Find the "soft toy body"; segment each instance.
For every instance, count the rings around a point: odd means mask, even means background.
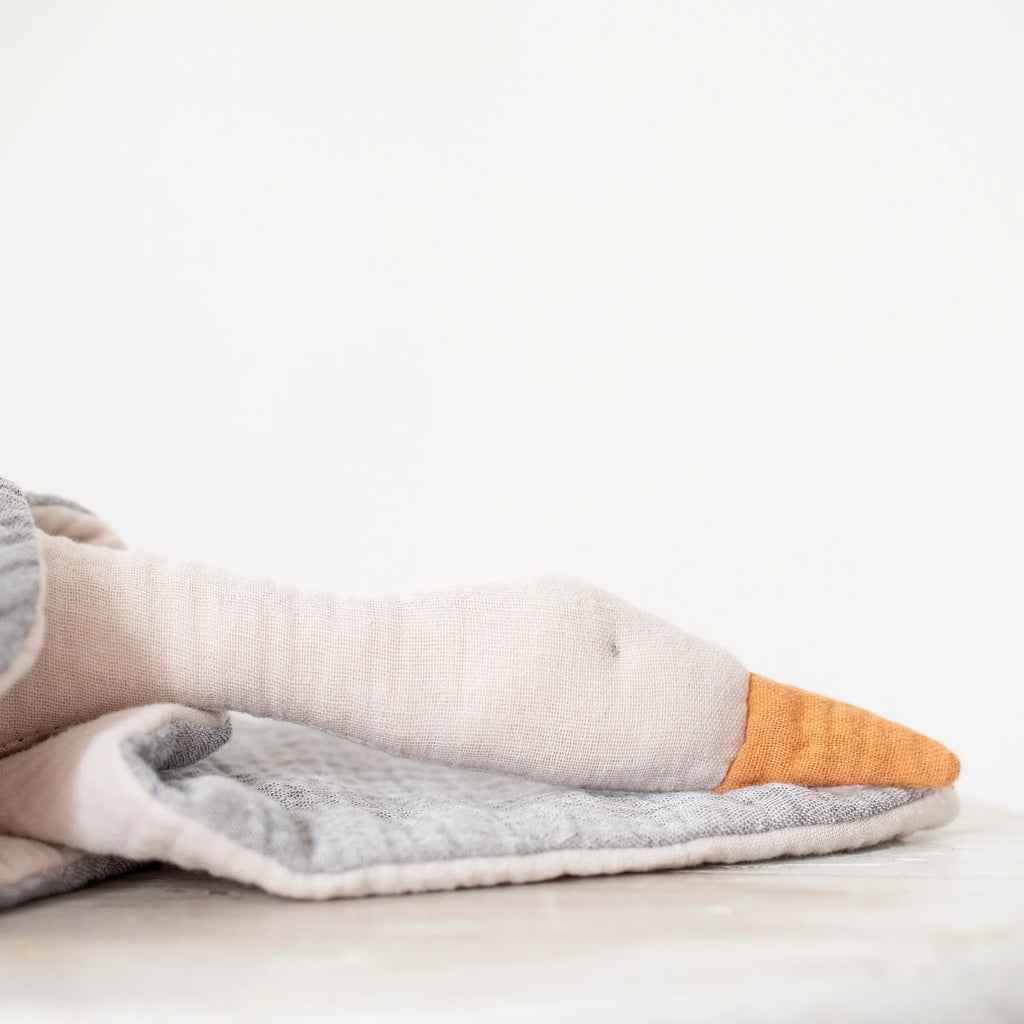
[[[728,653],[589,584],[562,577],[537,577],[368,598],[305,591],[125,549],[113,532],[79,505],[29,497],[3,481],[0,497],[0,832],[37,844],[49,867],[34,871],[24,845],[6,870],[0,837],[0,888],[7,869],[8,902],[68,886],[39,878],[89,863],[159,858],[238,877],[287,894],[320,896],[425,888],[658,866],[844,848],[947,820],[956,810],[950,787],[958,772],[956,757],[938,743],[865,711],[751,674]],[[243,780],[257,761],[280,786],[307,793],[305,816]],[[300,856],[280,837],[301,828],[320,837],[321,861]],[[396,834],[384,779],[404,780],[389,800],[418,791]],[[228,741],[226,711],[272,720],[242,725],[240,737]],[[539,818],[518,824],[510,803],[535,805]],[[272,766],[256,757],[255,734],[276,754]],[[448,800],[450,819],[426,810]],[[583,800],[588,814],[559,818]],[[318,802],[307,794],[326,789],[332,798]],[[500,800],[480,803],[480,787]],[[64,847],[85,851],[68,862]],[[438,829],[453,841],[437,846]],[[532,842],[516,843],[522,827]]]

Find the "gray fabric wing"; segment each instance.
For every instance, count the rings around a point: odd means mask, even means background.
[[[24,494],[11,482],[0,477],[0,679],[6,673],[23,647],[38,613],[41,583],[40,558],[30,506]]]
[[[899,788],[848,787],[840,790],[773,784],[729,791],[648,793],[581,790],[403,759],[300,726],[237,716],[231,742],[198,762],[173,768],[183,749],[200,750],[217,736],[202,737],[205,730],[174,723],[129,745],[124,754],[153,796],[182,814],[199,819],[242,846],[269,856],[296,873],[337,873],[373,865],[543,853],[551,850],[642,848],[673,845],[708,836],[747,835],[798,826],[835,824],[875,815],[918,800],[929,791]]]
[[[194,819],[243,848],[267,857],[295,875],[336,875],[362,868],[541,854],[557,851],[644,849],[673,846],[703,837],[750,836],[802,826],[837,825],[875,816],[923,799],[927,790],[861,787],[810,789],[781,783],[719,793],[705,792],[644,793],[582,790],[406,760],[301,726],[234,715],[232,728],[206,727],[178,720],[123,744],[121,754],[148,795],[183,818]],[[7,907],[131,870],[136,864],[116,855],[82,855],[80,859],[0,885],[0,907]]]

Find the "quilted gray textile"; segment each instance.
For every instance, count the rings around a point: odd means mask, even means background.
[[[301,726],[234,715],[232,728],[207,728],[177,720],[122,745],[122,755],[149,795],[182,816],[196,819],[245,848],[270,857],[297,874],[332,874],[379,865],[536,854],[551,851],[638,849],[670,846],[705,837],[764,833],[796,826],[838,824],[874,816],[921,799],[929,790],[861,787],[810,789],[781,783],[718,794],[707,792],[644,793],[574,789],[403,759]],[[121,857],[82,854],[82,859],[0,886],[0,909],[72,889],[132,869],[138,864]]]
[[[41,582],[38,547],[36,542],[32,515],[25,497],[15,485],[0,477],[0,676],[8,669],[21,648],[36,616]]]
[[[272,857],[294,872],[332,874],[372,865],[539,853],[552,850],[609,849],[668,846],[703,837],[767,832],[794,826],[834,824],[876,815],[922,798],[928,790],[862,787],[812,789],[786,784],[771,784],[719,794],[711,792],[647,793],[581,790],[402,759],[300,726],[234,715],[235,730],[230,742],[202,760],[181,766],[183,748],[198,754],[223,738],[214,731],[176,723],[126,745],[125,754],[137,775],[156,798],[183,815],[198,819],[247,848]]]

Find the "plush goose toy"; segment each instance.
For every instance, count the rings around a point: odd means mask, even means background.
[[[300,589],[127,549],[105,523],[73,502],[29,495],[0,480],[0,834],[0,900],[14,903],[155,858],[243,879],[289,895],[324,896],[431,888],[843,848],[943,822],[956,811],[950,786],[960,770],[956,757],[937,742],[858,708],[752,674],[728,653],[590,584],[566,577],[542,576],[373,597],[351,597]],[[320,868],[269,829],[293,836],[303,828],[316,837]],[[526,842],[511,805],[527,800],[540,816]],[[430,798],[448,807],[448,819],[421,810]],[[588,805],[585,823],[565,814],[581,800]],[[233,740],[226,712],[243,712],[264,722],[236,717]],[[219,784],[216,807],[208,800],[211,780]],[[480,786],[496,795],[480,808]],[[414,805],[392,806],[403,792]],[[290,787],[291,803],[273,796]]]

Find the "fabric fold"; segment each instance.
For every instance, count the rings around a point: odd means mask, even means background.
[[[783,784],[750,787],[722,794],[699,791],[660,793],[579,789],[407,760],[298,725],[238,716],[227,718],[174,705],[154,705],[113,714],[70,730],[0,762],[0,831],[59,847],[71,847],[97,858],[81,867],[128,869],[132,862],[158,861],[247,883],[283,896],[316,899],[446,889],[584,875],[671,868],[859,848],[947,822],[957,813],[954,791],[867,787],[819,789]],[[44,891],[0,886],[0,898],[8,904]],[[90,879],[81,873],[65,878],[68,887]]]

